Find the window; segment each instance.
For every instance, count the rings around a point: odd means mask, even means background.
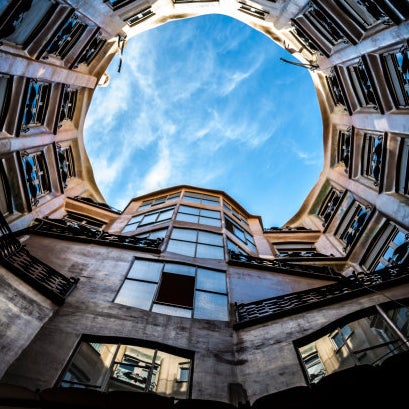
[[[7,162],[6,158],[0,158],[0,209],[1,213],[5,216],[13,212],[12,194],[9,179]]]
[[[22,160],[30,202],[32,206],[37,206],[39,203],[39,198],[50,192],[51,188],[46,160],[44,152],[40,151],[40,152],[29,153],[25,152],[22,155]]]
[[[75,171],[73,155],[71,147],[61,147],[61,145],[57,145],[57,154],[59,166],[60,175],[62,180],[64,189],[68,187],[67,180],[75,176]]]
[[[409,108],[409,47],[405,45],[400,48],[400,49],[393,52],[385,54],[382,56],[384,64],[386,68],[387,76],[392,91],[395,104],[397,108]]]
[[[375,241],[365,259],[363,266],[367,271],[376,271],[389,266],[399,265],[409,260],[409,233],[392,223],[387,223],[379,237]]]
[[[4,11],[0,19],[0,37],[19,45],[23,45],[27,40],[31,34],[41,22],[47,12],[50,8],[51,4],[50,0],[35,0],[35,7],[33,7],[32,1],[24,0],[11,1],[9,5]]]
[[[166,208],[142,214],[132,217],[129,223],[125,227],[122,232],[123,233],[136,230],[138,228],[149,225],[166,221],[172,218],[175,206],[171,206]]]
[[[246,231],[242,228],[230,218],[229,217],[225,215],[225,225],[226,229],[245,244],[253,253],[257,253],[257,251],[254,240],[251,234]]]
[[[135,237],[142,238],[151,239],[149,240],[163,239],[165,238],[167,231],[167,229],[160,229],[158,230],[151,231],[144,233],[140,234],[136,234]]]
[[[168,244],[167,251],[185,255],[191,257],[209,258],[218,259],[224,259],[223,239],[222,235],[199,230],[176,228],[174,228],[171,233],[171,237]]]
[[[361,230],[369,216],[370,212],[370,207],[365,207],[357,202],[353,202],[350,206],[348,210],[344,216],[339,226],[337,237],[343,241],[345,245],[343,249],[345,253],[349,250],[359,237]]]
[[[210,210],[197,208],[189,206],[181,205],[178,210],[177,217],[176,215],[176,220],[194,223],[209,225],[219,227],[221,227],[221,217],[219,211]]]
[[[138,210],[140,210],[154,206],[162,204],[166,202],[170,202],[179,199],[180,195],[180,192],[162,196],[152,199],[143,201]]]
[[[240,5],[238,10],[239,10],[247,14],[261,19],[265,19],[265,18],[269,13],[269,12],[261,8],[257,8],[251,5],[247,4],[243,2],[239,2]]]
[[[383,22],[385,24],[390,24],[391,22],[385,14],[379,7],[374,0],[337,0],[336,2],[362,27],[365,29],[373,25],[379,21]]]
[[[61,29],[57,33],[53,38],[42,57],[43,59],[47,59],[51,55],[64,59],[77,42],[84,32],[87,26],[82,22],[80,20],[77,14],[73,13],[67,20]]]
[[[322,204],[318,214],[323,221],[323,227],[327,226],[336,210],[343,193],[333,188],[331,188],[325,199]]]
[[[375,135],[366,133],[364,134],[363,145],[362,165],[361,172],[362,170],[362,175],[372,180],[375,186],[379,186],[380,181],[381,177],[381,171],[383,148],[383,137],[379,135]]]
[[[277,251],[280,258],[289,257],[307,257],[322,256],[322,254],[317,252],[314,243],[302,242],[288,242],[284,243],[272,243]]]
[[[89,65],[92,61],[96,55],[101,49],[105,43],[106,42],[103,38],[101,32],[98,32],[92,39],[80,56],[76,63],[75,68],[79,66],[77,65],[84,64]]]
[[[333,333],[330,337],[337,351],[341,349],[347,342],[348,338],[352,335],[352,330],[349,325],[337,329],[335,333]]]
[[[248,225],[248,222],[246,217],[240,212],[227,202],[223,200],[223,206],[224,210],[229,212],[230,213],[242,223],[246,225]]]
[[[85,226],[93,229],[97,228],[98,229],[102,229],[105,224],[105,222],[95,218],[77,213],[73,212],[68,212],[63,218],[64,220]]]
[[[209,205],[219,206],[219,198],[214,196],[187,191],[188,192],[185,192],[183,196],[183,200],[185,200],[191,202]]]
[[[4,124],[7,114],[9,106],[9,101],[11,94],[12,84],[13,80],[9,75],[0,73],[0,130],[3,129]]]
[[[190,370],[193,354],[188,351],[179,351],[175,354],[171,348],[162,345],[160,349],[155,346],[151,348],[136,344],[120,344],[103,342],[95,336],[92,343],[84,340],[80,343],[59,382],[60,387],[92,388],[105,392],[119,390],[125,390],[137,392],[152,392],[166,396],[172,396],[179,399],[187,398],[189,393]]]
[[[244,255],[248,256],[248,253],[243,249],[231,240],[228,237],[227,239],[227,248],[228,250],[238,254]]]
[[[343,131],[338,131],[338,142],[337,159],[337,163],[343,163],[345,167],[345,171],[348,175],[351,157],[351,145],[352,139],[351,132],[351,128],[347,129],[349,130]]]
[[[50,84],[38,81],[35,79],[30,79],[28,85],[27,92],[24,100],[22,125],[21,126],[21,131],[25,133],[29,131],[32,126],[38,126],[44,124],[48,103],[50,91]]]
[[[72,89],[67,85],[63,85],[62,98],[60,109],[59,118],[58,122],[61,124],[61,122],[68,120],[72,121],[74,116],[75,107],[77,98],[78,90]]]
[[[359,60],[359,62],[348,67],[348,73],[354,93],[358,101],[359,107],[368,107],[378,110],[378,105],[376,99],[374,90],[362,60]]]
[[[191,265],[140,259],[136,259],[133,264],[114,302],[155,312],[189,318],[195,318],[221,320],[227,320],[227,297],[226,276],[225,272]]]
[[[142,10],[126,19],[126,23],[130,26],[135,26],[135,25],[140,23],[155,14],[150,7],[147,8]]]
[[[310,383],[315,383],[323,377],[336,371],[358,365],[378,365],[388,357],[406,350],[405,344],[392,325],[400,329],[404,338],[407,331],[407,325],[409,313],[409,308],[402,306],[408,302],[404,302],[396,306],[377,306],[383,313],[374,308],[369,308],[363,311],[361,310],[354,316],[345,317],[322,330],[308,336],[305,343],[301,340],[295,342],[300,357],[303,363],[304,369]],[[385,314],[392,319],[385,320]]]
[[[334,70],[331,70],[331,71],[330,75],[326,77],[327,83],[330,93],[335,105],[341,105],[344,109],[345,110],[346,109],[346,105],[342,90],[340,86],[340,83]]]
[[[409,138],[403,138],[401,142],[399,154],[398,166],[397,173],[398,176],[397,181],[397,191],[404,195],[409,195]]]

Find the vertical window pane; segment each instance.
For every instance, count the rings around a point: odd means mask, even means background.
[[[153,297],[155,293],[156,288],[157,284],[136,281],[130,280],[126,280],[124,283],[115,300],[116,303],[127,305],[143,309],[148,310],[150,309]]]
[[[195,301],[194,318],[208,319],[217,320],[228,320],[227,305],[227,296],[218,294],[202,292],[203,291],[196,291],[195,297]]]
[[[224,251],[222,247],[212,246],[202,244],[198,244],[197,247],[196,257],[203,258],[205,258],[224,259]]]
[[[199,289],[224,293],[226,293],[226,274],[222,272],[215,271],[201,268],[198,268],[197,273],[197,279],[196,288]]]
[[[218,246],[223,246],[223,243],[222,236],[218,234],[203,231],[199,231],[198,234],[198,241],[199,243],[212,244]]]
[[[157,283],[159,281],[162,265],[162,263],[158,262],[143,260],[136,260],[133,265],[128,275],[128,278],[138,279],[143,280],[155,282]]]
[[[179,241],[170,239],[169,244],[168,243],[167,251],[185,255],[187,256],[194,257],[195,255],[195,251],[196,245],[195,243]]]

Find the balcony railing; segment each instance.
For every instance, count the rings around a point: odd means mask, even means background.
[[[108,233],[96,228],[92,228],[79,223],[63,219],[40,219],[36,218],[36,223],[27,230],[33,233],[48,236],[60,239],[84,242],[116,247],[131,249],[139,251],[148,251],[158,253],[163,242],[163,238],[151,239],[131,236],[127,236]]]
[[[3,215],[0,212],[0,264],[8,270],[42,294],[58,305],[62,305],[67,297],[75,287],[79,279],[72,277],[68,278],[32,255],[29,252],[12,233]]]
[[[86,197],[80,196],[75,196],[71,199],[73,199],[79,202],[86,203],[98,208],[110,211],[116,213],[120,214],[121,212],[120,210],[116,209],[109,205],[105,203],[96,201],[94,199]]]
[[[382,289],[409,282],[409,270],[408,265],[400,265],[398,266],[391,266],[371,273],[355,272],[350,277],[343,277],[342,281],[321,287],[270,298],[248,303],[236,304],[236,316],[237,322],[234,328],[242,328],[307,311],[316,308],[332,304],[363,295],[374,291],[378,291]]]

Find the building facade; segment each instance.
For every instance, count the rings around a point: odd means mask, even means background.
[[[36,390],[78,388],[102,391],[128,391],[151,392],[178,400],[193,399],[215,400],[236,406],[251,405],[264,396],[295,387],[313,385],[343,369],[364,365],[379,366],[389,357],[408,350],[409,298],[409,0],[388,0],[200,1],[64,0],[0,1],[0,278],[1,340],[0,383]],[[97,86],[110,86],[106,69],[116,53],[122,53],[127,42],[140,33],[170,20],[205,14],[227,14],[261,31],[297,57],[302,68],[310,70],[322,113],[324,161],[322,173],[300,209],[284,226],[265,229],[260,216],[250,214],[226,192],[185,185],[171,187],[132,199],[123,210],[112,209],[96,187],[82,135],[87,110]]]

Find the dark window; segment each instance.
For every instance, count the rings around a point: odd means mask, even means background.
[[[141,22],[154,15],[154,13],[151,8],[152,7],[150,7],[143,10],[142,10],[126,19],[126,23],[131,27],[140,23]]]
[[[75,176],[75,171],[73,155],[71,147],[64,147],[64,148],[57,144],[57,154],[58,158],[60,175],[63,183],[63,187],[66,188],[67,186],[67,180]]]
[[[11,94],[13,79],[8,75],[4,74],[0,74],[0,130],[3,128],[5,120],[6,119],[9,107],[9,102]]]
[[[241,11],[247,14],[261,19],[265,19],[265,17],[270,13],[262,8],[258,8],[243,2],[239,2],[240,6],[239,7],[239,11]]]
[[[377,101],[376,100],[374,90],[366,70],[361,59],[357,64],[352,65],[348,67],[348,72],[349,76],[354,92],[355,96],[357,97],[358,103],[361,107],[370,107],[374,109],[378,109]]]
[[[78,15],[74,13],[68,19],[63,26],[58,32],[55,36],[52,41],[47,48],[42,58],[45,59],[50,55],[52,55],[64,59],[77,42],[86,29],[86,25],[80,21]]]
[[[101,49],[105,43],[105,41],[103,38],[101,33],[99,32],[98,34],[94,36],[90,43],[87,46],[80,56],[77,62],[76,61],[76,66],[77,66],[84,63],[85,64],[89,65],[92,61],[96,55]]]
[[[25,152],[22,155],[22,160],[30,201],[32,206],[37,206],[39,203],[39,198],[50,192],[51,186],[44,152],[40,151],[40,152],[29,153]]]
[[[346,108],[345,97],[344,99],[343,93],[341,89],[339,81],[334,70],[332,70],[330,75],[326,77],[327,81],[327,83],[330,93],[335,105],[340,105],[344,107],[344,109]]]
[[[337,163],[343,163],[345,167],[345,171],[348,175],[350,166],[351,154],[351,145],[352,139],[351,132],[351,128],[347,129],[349,130],[343,131],[338,131],[338,140],[337,159]]]
[[[363,146],[362,165],[362,175],[372,180],[375,186],[378,186],[380,182],[381,174],[382,157],[383,149],[383,137],[378,135],[364,134]]]
[[[399,157],[397,175],[397,191],[404,195],[409,195],[409,138],[403,138],[400,145]]]
[[[69,87],[68,85],[63,85],[62,98],[60,109],[59,118],[59,124],[66,120],[72,121],[73,120],[76,103],[78,91]]]
[[[395,104],[397,108],[409,108],[409,48],[406,44],[398,50],[391,53],[384,54],[383,57],[384,64],[387,72],[387,76],[392,92]]]
[[[336,210],[341,197],[343,193],[331,187],[331,189],[325,198],[322,204],[318,214],[323,221],[323,227],[326,227]]]
[[[107,0],[105,1],[108,6],[114,10],[116,10],[126,5],[131,3],[136,0]]]
[[[30,79],[29,81],[27,93],[24,101],[23,110],[24,108],[21,130],[25,133],[29,131],[31,126],[38,126],[44,124],[48,105],[50,90],[50,84],[38,81],[34,79]]]
[[[73,222],[80,225],[92,228],[102,229],[105,224],[105,222],[95,218],[81,214],[72,212],[68,212],[63,218],[65,220],[71,222]]]
[[[156,302],[187,308],[193,308],[193,299],[195,283],[195,278],[191,276],[163,272],[156,297]]]

